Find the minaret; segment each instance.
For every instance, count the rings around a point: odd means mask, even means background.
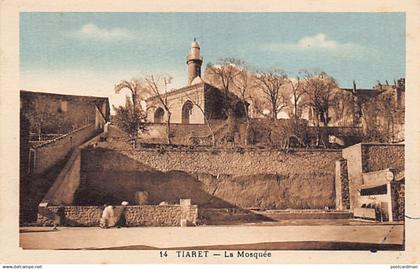
[[[195,77],[200,77],[201,75],[201,67],[203,59],[201,55],[200,54],[200,47],[198,43],[194,37],[193,43],[192,41],[190,52],[188,56],[187,55],[187,60],[186,62],[188,66],[188,85],[192,85],[191,84]]]

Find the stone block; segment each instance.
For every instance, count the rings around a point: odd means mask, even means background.
[[[180,199],[180,205],[183,206],[191,206],[191,199]]]
[[[149,196],[148,192],[144,191],[136,191],[134,197],[134,201],[139,205],[147,205],[148,203],[148,196]]]

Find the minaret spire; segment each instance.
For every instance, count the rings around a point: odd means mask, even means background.
[[[191,83],[197,76],[200,77],[201,75],[201,67],[203,59],[203,58],[200,53],[200,47],[195,37],[194,37],[193,41],[191,45],[190,53],[188,54],[186,64],[187,62],[188,70],[188,85],[191,85]]]

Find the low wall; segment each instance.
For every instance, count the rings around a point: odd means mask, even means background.
[[[353,217],[352,212],[342,211],[310,211],[312,210],[305,211],[301,211],[295,210],[293,211],[268,211],[260,213],[262,215],[269,218],[273,221],[287,220],[306,219],[344,219],[348,219]]]
[[[185,217],[181,205],[155,205],[142,205],[140,206],[127,206],[125,212],[127,226],[181,226],[181,218]],[[62,215],[63,219],[61,225],[64,226],[99,226],[100,219],[103,211],[103,207],[97,206],[64,206]],[[59,206],[49,206],[47,207],[39,207],[38,212],[37,225],[52,226],[59,213]],[[188,222],[194,224],[198,214],[197,206],[192,205],[189,210],[189,214]],[[122,207],[118,207],[117,206],[113,213],[117,216]]]
[[[39,174],[43,173],[53,166],[58,162],[64,159],[72,150],[97,134],[98,130],[96,129],[94,124],[91,124],[54,139],[42,144],[38,145],[34,147],[35,153],[35,158],[33,174]]]
[[[216,225],[225,224],[248,223],[267,222],[287,220],[306,219],[347,219],[352,218],[351,212],[339,211],[303,210],[302,211],[296,210],[276,210],[258,211],[233,208],[225,208],[221,209],[213,208],[200,208],[199,213],[199,224]]]
[[[249,210],[240,209],[236,208],[200,208],[199,212],[198,217],[199,224],[204,225],[215,225],[228,224],[249,223],[253,223],[265,221],[270,221],[270,219],[264,216],[255,213]]]

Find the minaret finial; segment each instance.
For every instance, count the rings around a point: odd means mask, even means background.
[[[193,40],[196,41],[196,37],[195,36]]]

